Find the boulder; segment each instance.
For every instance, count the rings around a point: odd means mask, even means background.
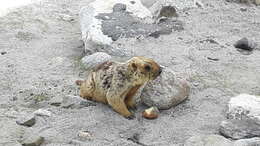
[[[157,38],[161,35],[169,34],[174,30],[183,30],[183,25],[181,21],[177,20],[166,20],[160,23],[154,23],[153,17],[151,13],[147,8],[143,6],[140,0],[109,0],[105,1],[101,0],[97,0],[82,8],[80,12],[80,20],[81,26],[82,36],[85,46],[85,52],[93,53],[96,52],[105,52],[111,55],[116,56],[131,56],[133,50],[122,48],[119,44],[113,43],[122,38],[138,38],[142,36],[145,37],[153,37]],[[170,9],[172,11],[176,9]]]
[[[233,146],[233,145],[232,141],[229,140],[222,136],[218,135],[196,135],[198,136],[193,136],[186,141],[184,145],[185,146]]]
[[[112,57],[109,55],[105,53],[101,52],[98,52],[91,55],[87,56],[86,56],[81,59],[81,62],[85,69],[88,70],[92,69],[100,64],[101,64],[107,61],[111,60]]]
[[[260,138],[258,137],[255,138],[243,139],[235,141],[234,144],[234,146],[256,146],[260,145]]]
[[[141,100],[145,105],[150,106],[155,106],[159,109],[168,109],[180,103],[189,97],[190,87],[187,82],[187,81],[181,78],[176,76],[172,70],[165,68],[159,77],[158,77],[154,80],[150,82],[145,86],[141,95]]]
[[[91,47],[100,45],[104,47],[105,46],[109,45],[113,42],[112,38],[107,35],[106,36],[102,30],[102,22],[103,20],[97,17],[98,15],[108,13],[112,13],[113,9],[116,4],[121,4],[125,5],[126,9],[127,12],[131,13],[131,15],[135,17],[142,18],[151,17],[152,16],[149,10],[143,6],[141,2],[138,0],[131,0],[135,2],[134,3],[129,0],[107,0],[105,1],[101,0],[97,0],[84,7],[80,10],[80,22],[81,26],[82,38],[85,44],[85,50],[89,49],[86,47]],[[110,19],[108,16],[104,18]]]
[[[237,96],[230,99],[228,106],[227,117],[229,119],[240,119],[238,120],[247,119],[252,119],[259,124],[260,124],[260,97],[258,96],[251,95],[245,94],[241,94]]]
[[[220,128],[219,130],[222,135],[229,138],[236,139],[250,138],[260,136],[260,125],[255,122],[254,120],[250,119],[242,120],[232,119],[230,120],[226,120],[221,123]]]

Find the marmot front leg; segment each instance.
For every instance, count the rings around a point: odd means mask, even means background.
[[[107,97],[108,104],[117,112],[125,117],[130,118],[134,115],[130,112],[129,111],[127,108],[126,103],[125,105],[124,99],[123,99],[120,97]]]
[[[132,109],[136,109],[136,102],[134,97],[128,97],[125,99],[125,103],[127,106],[128,107]]]

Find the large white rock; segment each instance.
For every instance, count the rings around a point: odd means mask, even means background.
[[[132,15],[139,18],[152,18],[152,14],[151,13],[147,8],[143,6],[140,0],[97,0],[84,7],[80,10],[80,22],[82,34],[82,38],[85,43],[85,50],[87,47],[91,47],[94,45],[99,45],[104,46],[109,45],[113,42],[111,38],[104,34],[103,35],[102,28],[102,20],[95,17],[102,13],[109,13],[113,12],[113,6],[118,3],[125,4],[126,6],[126,11],[131,13],[131,15]]]
[[[155,79],[155,80],[148,83],[147,84],[144,88],[141,97],[141,101],[145,104],[149,106],[155,106],[159,109],[168,109],[180,103],[186,99],[187,99],[190,92],[190,88],[186,80],[185,80],[181,78],[177,77],[173,71],[167,68],[165,68],[160,76]]]
[[[254,119],[256,122],[260,124],[260,97],[258,96],[251,95],[245,94],[241,94],[237,96],[230,99],[228,106],[228,108],[227,115],[229,119],[238,119],[240,120],[248,118]]]

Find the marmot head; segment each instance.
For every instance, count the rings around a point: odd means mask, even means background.
[[[147,58],[143,57],[132,57],[128,62],[129,67],[139,79],[146,81],[153,80],[162,73],[162,68],[152,59]]]

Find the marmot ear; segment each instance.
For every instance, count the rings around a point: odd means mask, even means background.
[[[136,63],[132,62],[134,63],[131,63],[131,67],[133,70],[134,71],[138,70],[137,69],[137,67]]]

